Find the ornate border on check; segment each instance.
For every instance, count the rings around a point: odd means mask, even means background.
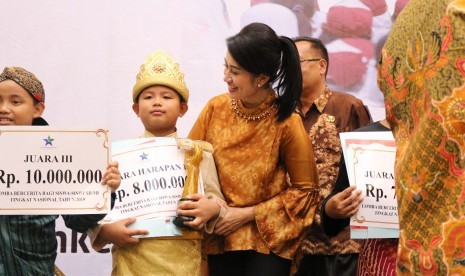
[[[52,133],[56,132],[67,133],[67,132],[74,133],[94,133],[98,137],[103,137],[103,142],[102,144],[103,148],[107,149],[106,159],[107,163],[110,162],[109,140],[108,135],[109,130],[102,129],[90,130],[74,130],[62,129],[64,130],[56,129],[51,129],[47,128],[42,130],[43,129],[20,130],[22,129],[0,129],[0,136],[4,133],[18,133],[25,132],[32,133],[30,132],[41,133]],[[42,211],[51,210],[95,210],[100,211],[105,210],[109,210],[110,208],[107,203],[107,199],[111,196],[110,188],[108,186],[106,190],[102,192],[101,202],[90,203],[94,205],[90,207],[78,208],[21,208],[0,208],[0,211],[5,210],[15,210],[19,211],[24,210],[38,210]]]

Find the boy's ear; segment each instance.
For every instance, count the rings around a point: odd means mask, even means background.
[[[139,117],[139,105],[137,103],[133,103],[132,108],[136,115]]]
[[[33,118],[37,118],[41,117],[44,111],[45,107],[44,103],[40,102],[35,105],[34,106],[35,111],[34,109],[34,111]]]
[[[188,110],[188,104],[185,102],[181,102],[180,107],[179,117],[183,117],[184,115]]]

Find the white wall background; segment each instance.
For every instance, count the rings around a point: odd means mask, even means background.
[[[178,126],[181,136],[186,136],[201,109],[210,97],[227,91],[222,79],[223,60],[225,53],[224,39],[239,31],[240,14],[249,7],[249,0],[147,0],[129,1],[119,0],[81,1],[63,0],[36,1],[20,0],[12,1],[0,0],[0,70],[7,66],[22,66],[36,74],[43,81],[46,91],[46,109],[43,117],[53,126],[78,126],[105,127],[110,129],[110,139],[118,140],[131,138],[142,134],[142,126],[132,110],[131,93],[139,67],[150,53],[157,49],[163,49],[172,54],[186,74],[186,82],[190,90],[189,113],[179,121]],[[319,1],[322,11],[327,10],[336,0]],[[387,0],[391,10],[395,0]]]
[[[201,109],[208,99],[214,95],[227,91],[222,81],[222,70],[225,47],[224,39],[233,33],[224,15],[222,1],[139,0],[135,1],[111,0],[91,1],[93,0],[31,1],[24,0],[12,1],[0,0],[0,67],[19,65],[35,73],[43,81],[46,92],[46,110],[44,116],[51,126],[89,126],[106,127],[110,129],[110,139],[115,140],[133,138],[143,133],[142,125],[131,109],[132,101],[132,90],[139,67],[150,53],[157,49],[163,49],[172,54],[186,74],[186,82],[191,92],[190,111],[178,122],[181,135],[186,135]]]

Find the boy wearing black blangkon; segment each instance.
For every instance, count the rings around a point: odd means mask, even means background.
[[[57,243],[55,235],[55,220],[59,217],[55,215],[1,215],[0,220],[0,275],[53,275],[56,256]],[[41,117],[45,107],[45,93],[42,83],[35,75],[21,67],[6,67],[0,75],[0,127],[5,128],[12,126],[47,126],[47,122]],[[66,226],[79,232],[84,232],[88,229],[95,226],[105,215],[63,215]],[[110,162],[104,175],[102,183],[108,185],[114,191],[120,185],[120,175],[117,162]]]

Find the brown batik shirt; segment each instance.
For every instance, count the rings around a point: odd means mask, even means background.
[[[334,92],[328,88],[317,98],[305,115],[299,109],[298,112],[302,118],[304,126],[312,142],[314,156],[318,171],[321,202],[330,194],[334,186],[339,170],[339,163],[342,151],[339,135],[340,132],[349,132],[354,130],[371,122],[371,117],[369,112],[361,100],[349,94]],[[336,236],[331,238],[326,235],[321,224],[321,220],[320,216],[321,210],[318,210],[310,233],[302,244],[302,250],[304,254],[321,255],[326,255],[358,253],[360,248],[359,243],[350,239],[350,233],[348,228],[342,231]]]

